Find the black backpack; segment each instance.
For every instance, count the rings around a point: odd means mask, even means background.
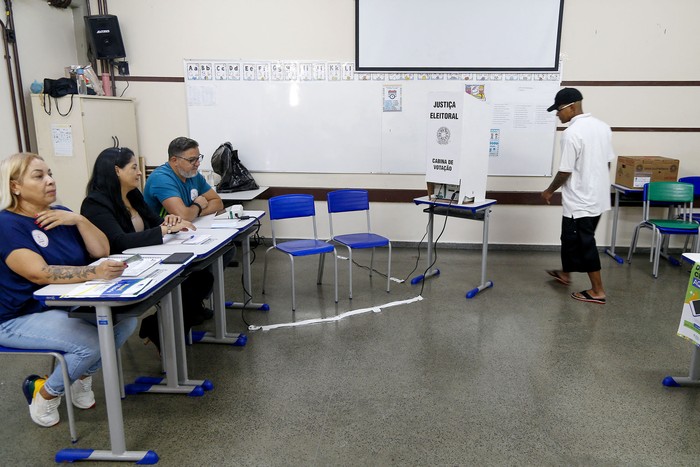
[[[249,190],[254,190],[259,188],[257,184],[248,170],[241,162],[238,156],[237,150],[234,150],[230,142],[225,142],[219,146],[212,156],[211,163],[213,171],[221,176],[221,180],[217,186],[218,193],[226,193]]]

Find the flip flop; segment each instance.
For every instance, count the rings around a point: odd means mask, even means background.
[[[571,297],[574,299],[579,301],[599,304],[603,305],[607,302],[605,298],[597,298],[593,297],[585,290],[583,291],[571,293]]]
[[[560,275],[561,271],[555,270],[547,270],[546,272],[556,280],[562,284],[567,286],[570,285],[570,281],[569,281],[565,279]]]

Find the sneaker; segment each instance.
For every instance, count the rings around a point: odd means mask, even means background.
[[[30,417],[35,423],[43,427],[49,427],[57,424],[60,420],[58,410],[61,400],[60,396],[48,400],[44,399],[39,390],[44,386],[46,379],[42,378],[37,375],[30,375],[25,380],[22,387],[25,396],[29,405]]]
[[[95,401],[94,393],[92,390],[92,377],[89,376],[83,379],[78,379],[70,386],[72,402],[75,407],[82,409],[89,409],[95,406],[96,402]]]

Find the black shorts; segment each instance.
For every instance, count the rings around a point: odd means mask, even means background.
[[[601,268],[600,258],[595,239],[595,231],[600,219],[600,215],[595,217],[570,218],[562,217],[561,252],[562,268],[564,272],[583,272],[585,273],[599,271]]]

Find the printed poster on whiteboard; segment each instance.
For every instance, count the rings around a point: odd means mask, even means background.
[[[558,80],[531,81],[507,79],[499,82],[471,83],[466,84],[466,93],[471,95],[476,100],[487,102],[492,108],[489,137],[489,175],[511,175],[552,176],[552,163],[551,156],[554,150],[557,120],[556,113],[546,111],[560,87]],[[544,158],[542,153],[551,157]]]

